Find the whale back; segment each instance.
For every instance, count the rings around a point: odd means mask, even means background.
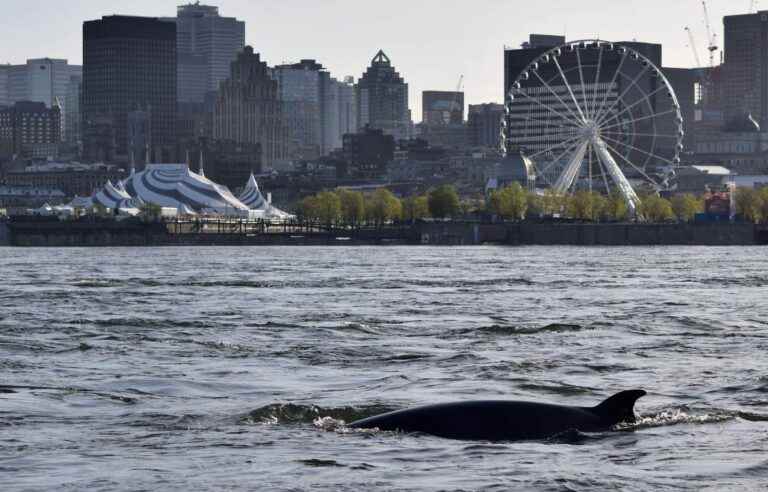
[[[630,390],[615,394],[591,410],[600,417],[603,421],[609,425],[615,425],[621,423],[635,423],[636,419],[634,409],[637,400],[647,394],[644,390]]]

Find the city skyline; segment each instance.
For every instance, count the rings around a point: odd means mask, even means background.
[[[386,11],[372,9],[375,5],[347,0],[308,2],[295,0],[276,5],[266,1],[220,0],[200,3],[218,6],[223,16],[236,17],[246,22],[246,41],[272,66],[305,58],[317,58],[336,78],[351,75],[358,79],[379,49],[384,49],[410,86],[410,108],[417,120],[421,112],[421,92],[427,90],[455,91],[460,75],[465,75],[463,88],[467,104],[502,101],[503,66],[500,62],[504,46],[516,48],[532,33],[565,34],[569,40],[598,37],[614,41],[633,40],[663,44],[665,66],[688,67],[696,65],[684,26],[691,26],[702,62],[706,63],[706,34],[700,0],[685,0],[674,2],[629,0],[618,5],[600,0],[586,0],[577,11],[565,1],[545,0],[535,5],[496,0],[483,0],[474,3],[471,9],[461,2],[450,3],[426,0],[414,6],[402,0],[393,0]],[[175,14],[177,6],[187,2],[172,0],[155,1],[137,0],[128,6],[116,1],[83,0],[52,17],[40,17],[39,12],[59,6],[51,0],[12,1],[4,7],[6,14],[17,21],[7,27],[6,34],[17,42],[0,46],[0,63],[23,63],[29,58],[67,58],[71,64],[82,64],[82,22],[114,14],[167,17]],[[711,24],[722,45],[722,16],[748,12],[749,3],[730,0],[708,0]],[[758,8],[768,8],[768,4],[757,2]],[[309,31],[314,37],[298,34]]]

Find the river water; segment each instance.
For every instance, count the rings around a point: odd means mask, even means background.
[[[768,481],[768,273],[765,248],[607,248],[411,247],[309,248],[253,248],[83,249],[0,249],[0,488],[7,490],[525,490],[597,490],[762,489]],[[437,402],[485,399],[520,399],[590,406],[619,391],[637,387],[649,392],[636,406],[639,424],[625,431],[571,435],[545,442],[490,443],[452,441],[427,436],[347,430],[342,423],[394,409]]]

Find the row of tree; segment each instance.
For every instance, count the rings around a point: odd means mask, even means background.
[[[326,191],[304,198],[299,205],[298,215],[304,218],[319,221],[326,224],[341,222],[351,225],[370,223],[378,225],[397,220],[412,221],[429,217],[443,218],[457,216],[462,209],[458,194],[452,186],[446,185],[437,188],[424,195],[411,196],[401,200],[387,189],[381,188],[367,194],[357,191],[342,188],[334,191]]]
[[[622,221],[629,219],[629,210],[626,202],[622,195],[615,193],[606,196],[599,193],[582,190],[570,195],[559,194],[549,188],[541,195],[527,191],[519,183],[514,183],[509,186],[492,192],[489,201],[489,210],[500,217],[513,220],[522,220],[530,216],[558,216],[593,222],[606,221]],[[638,211],[641,216],[652,222],[661,222],[673,220],[692,221],[697,213],[703,211],[704,205],[702,200],[690,194],[676,195],[671,201],[656,195],[649,195],[641,198],[641,204]]]
[[[738,188],[735,195],[735,200],[736,212],[746,220],[755,223],[764,222],[768,222],[768,187],[764,187],[759,189],[747,188]]]
[[[366,223],[380,225],[397,220],[412,221],[429,217],[438,218],[455,217],[468,212],[485,212],[494,214],[507,220],[523,220],[528,217],[557,216],[593,222],[610,221],[623,221],[630,218],[626,201],[618,192],[607,195],[583,190],[570,195],[559,194],[549,189],[540,195],[526,190],[517,182],[491,193],[486,204],[481,199],[474,203],[461,201],[455,189],[449,185],[440,186],[426,194],[411,196],[400,199],[387,189],[383,188],[367,193],[342,188],[334,191],[327,191],[305,198],[300,204],[298,212],[299,216],[329,224],[341,222],[352,225]],[[638,213],[649,222],[681,221],[690,223],[704,208],[704,200],[691,194],[680,194],[668,200],[657,195],[642,196]],[[737,214],[752,222],[768,221],[768,187],[760,190],[738,188],[735,198]]]

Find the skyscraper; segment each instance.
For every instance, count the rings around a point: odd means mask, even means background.
[[[464,92],[436,91],[424,91],[422,94],[422,123],[429,125],[437,125],[460,124],[464,121]]]
[[[100,148],[107,142],[97,144],[98,139],[94,135],[113,135],[116,158],[126,160],[132,158],[141,163],[147,150],[151,160],[175,160],[175,139],[177,88],[176,25],[156,18],[119,16],[114,15],[83,23],[83,87],[82,110],[86,159],[99,159]],[[137,129],[143,131],[141,135],[136,134]]]
[[[274,165],[275,162],[286,158],[287,152],[285,127],[282,120],[281,103],[279,99],[278,84],[269,74],[268,66],[250,46],[246,46],[231,64],[230,75],[221,85],[216,100],[213,119],[213,135],[215,139],[230,140],[240,143],[262,144],[263,161],[268,165]]]
[[[496,149],[501,149],[501,127],[505,112],[504,106],[501,104],[487,103],[489,104],[469,105],[468,119],[469,133],[469,144],[472,146],[484,147]]]
[[[357,84],[357,122],[359,128],[370,127],[382,130],[398,139],[405,139],[410,137],[411,118],[408,103],[408,85],[395,69],[390,60],[383,51],[379,51],[372,61],[369,67]]]
[[[305,59],[298,63],[279,65],[272,70],[273,76],[278,83],[279,97],[282,103],[283,118],[288,131],[292,156],[301,159],[314,159],[326,154],[329,150],[325,148],[324,133],[327,113],[333,109],[331,89],[331,78],[329,72],[315,60]]]
[[[245,23],[232,17],[221,17],[217,6],[202,5],[198,3],[179,6],[177,10],[177,17],[165,19],[176,23],[177,28],[178,100],[183,103],[203,103],[206,94],[217,91],[220,83],[228,77],[230,64],[245,45]]]
[[[64,122],[71,110],[67,104],[66,99],[72,77],[79,77],[82,73],[82,67],[77,65],[69,65],[67,60],[63,59],[40,58],[38,59],[29,59],[25,64],[0,66],[0,106],[10,106],[17,102],[28,101],[43,103],[50,109],[57,104],[61,112],[62,122],[62,127],[59,134],[62,139],[69,139]],[[76,111],[76,107],[71,109]]]
[[[728,16],[724,17],[724,54],[723,105],[725,124],[736,128],[751,115],[763,128],[768,122],[768,11],[761,11],[754,14]]]

